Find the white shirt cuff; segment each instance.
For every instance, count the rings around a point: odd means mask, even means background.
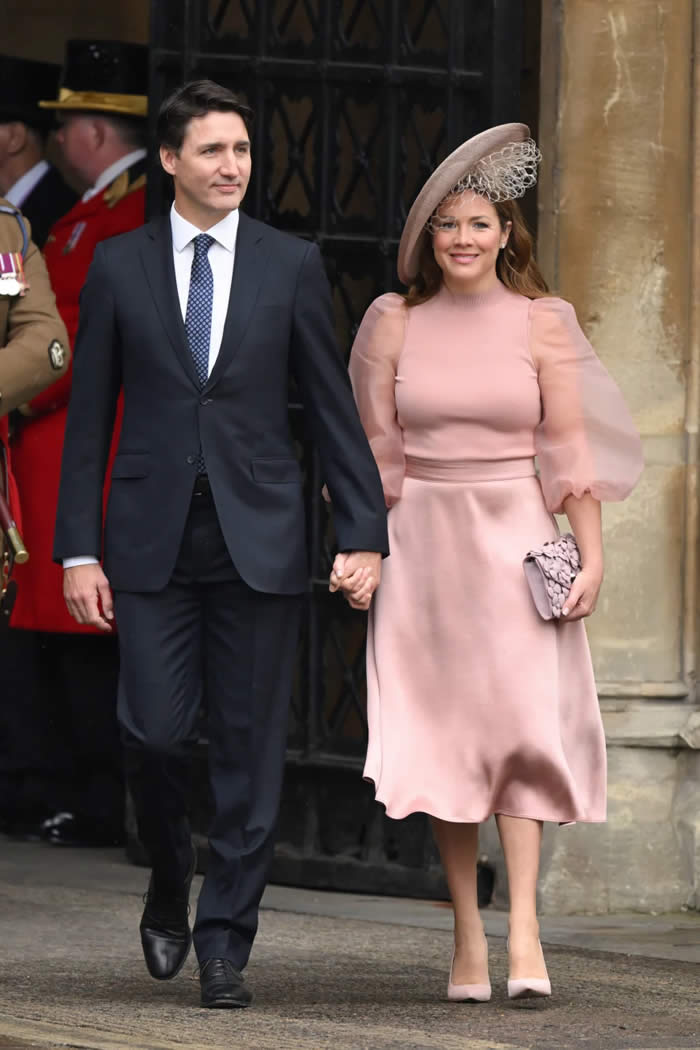
[[[95,557],[86,555],[87,556],[76,556],[63,559],[63,568],[66,569],[81,565],[94,564],[99,564],[99,560]]]

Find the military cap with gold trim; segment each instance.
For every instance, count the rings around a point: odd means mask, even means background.
[[[148,86],[148,49],[147,45],[110,40],[69,40],[66,46],[66,54],[58,99],[39,101],[41,108],[62,111],[95,111],[139,118],[147,116]]]

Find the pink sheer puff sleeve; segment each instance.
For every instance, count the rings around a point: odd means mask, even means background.
[[[349,370],[355,398],[361,420],[380,473],[387,507],[391,507],[401,496],[405,467],[402,430],[398,421],[395,397],[395,380],[398,360],[403,346],[407,311],[402,297],[394,293],[388,293],[375,300],[366,312],[356,336],[350,357]]]
[[[643,468],[641,441],[620,390],[598,358],[579,325],[572,305],[558,298],[543,298],[532,302],[530,312],[530,342],[532,355],[538,371],[542,410],[541,420],[535,432],[535,447],[542,487],[548,509],[559,514],[568,495],[579,497],[588,492],[600,501],[617,501],[626,498],[638,480]]]

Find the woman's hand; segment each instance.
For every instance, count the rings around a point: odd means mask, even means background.
[[[569,621],[579,620],[588,616],[595,610],[600,590],[603,580],[603,568],[583,567],[574,581],[562,611],[562,619]]]
[[[583,567],[576,578],[562,610],[562,619],[569,621],[577,620],[589,616],[595,609],[603,577],[603,561],[601,504],[587,491],[581,497],[569,496],[564,502],[564,510],[568,518],[579,547]]]

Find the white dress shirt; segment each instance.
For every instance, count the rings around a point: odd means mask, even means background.
[[[5,199],[19,209],[38,183],[49,170],[49,165],[45,160],[41,160],[26,172],[13,184],[5,195]]]
[[[210,340],[208,374],[210,374],[219,353],[228,306],[235,256],[235,248],[239,219],[238,209],[231,211],[217,224],[205,231],[201,230],[180,216],[173,203],[170,214],[176,283],[183,322],[185,321],[193,258],[195,237],[204,232],[214,238],[215,242],[210,248],[208,256],[213,276],[213,299]]]
[[[125,155],[111,165],[101,173],[94,185],[85,192],[81,198],[81,202],[86,202],[105,188],[112,182],[123,172],[147,156],[147,149],[137,149]]]
[[[229,300],[235,255],[235,247],[239,221],[238,209],[231,211],[219,223],[204,232],[178,214],[173,203],[170,214],[175,274],[179,302],[183,320],[185,322],[194,249],[193,241],[200,233],[205,232],[214,238],[215,242],[210,248],[208,255],[213,277],[214,292],[213,299],[208,371],[210,375],[220,349]],[[63,567],[68,568],[83,564],[97,564],[98,558],[86,555],[63,559]]]

